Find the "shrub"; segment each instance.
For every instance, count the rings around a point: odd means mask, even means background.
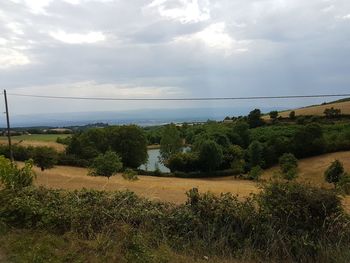
[[[292,120],[294,120],[296,116],[295,111],[291,111],[289,114],[289,118]]]
[[[341,193],[346,195],[350,195],[350,176],[347,174],[343,174],[340,179],[338,183],[338,189]]]
[[[341,178],[344,174],[344,170],[343,165],[339,160],[335,160],[327,169],[324,174],[325,176],[325,180],[329,183],[333,183],[335,187],[340,180]]]
[[[198,154],[191,152],[188,152],[184,153],[178,153],[173,155],[167,160],[166,165],[172,172],[178,171],[181,172],[190,172],[198,170]]]
[[[200,145],[199,150],[199,164],[202,170],[205,171],[212,171],[219,167],[221,164],[223,160],[223,153],[221,147],[215,142],[211,140],[207,140]]]
[[[261,176],[263,172],[262,168],[260,166],[257,166],[253,167],[250,171],[248,175],[248,179],[252,180],[256,180],[257,182]]]
[[[93,161],[90,167],[89,174],[89,175],[94,176],[104,176],[108,178],[121,170],[123,166],[121,159],[116,153],[111,151],[107,151],[105,154],[101,154],[96,157]]]
[[[133,170],[128,168],[128,169],[125,170],[122,174],[122,176],[125,180],[134,181],[138,180],[137,172]]]
[[[279,162],[281,173],[284,179],[291,180],[295,179],[297,177],[297,173],[298,161],[293,154],[289,153],[285,153],[279,158]]]
[[[32,185],[34,179],[36,175],[35,174],[32,170],[33,165],[33,161],[32,160],[26,161],[24,166],[23,168],[19,168],[13,163],[8,159],[2,156],[0,156],[0,181],[6,188],[13,189],[18,189]]]

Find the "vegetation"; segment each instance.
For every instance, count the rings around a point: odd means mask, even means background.
[[[160,155],[163,163],[167,163],[165,162],[173,155],[182,151],[182,140],[179,132],[174,124],[169,124],[171,125],[166,125],[163,131],[160,143]]]
[[[131,181],[135,181],[138,180],[137,172],[136,172],[133,170],[128,168],[128,169],[125,170],[122,175],[124,179]]]
[[[330,183],[333,183],[335,187],[336,187],[339,182],[344,175],[344,169],[343,165],[339,160],[335,160],[328,168],[325,172],[325,180]]]
[[[0,183],[8,189],[13,189],[11,190],[19,189],[32,185],[34,177],[37,175],[32,171],[33,163],[31,160],[25,162],[24,167],[22,168],[18,168],[16,164],[12,163],[11,162],[10,160],[2,156],[0,156]]]
[[[349,218],[342,209],[340,201],[334,192],[292,183],[273,183],[263,186],[262,192],[253,198],[241,201],[231,194],[213,195],[209,193],[200,194],[196,188],[188,192],[188,199],[186,203],[178,206],[166,203],[150,202],[130,192],[117,192],[111,193],[87,190],[68,192],[38,188],[25,188],[15,191],[8,189],[0,190],[0,219],[4,233],[9,233],[6,238],[17,236],[13,229],[22,229],[23,251],[8,246],[4,243],[3,247],[17,251],[17,256],[31,258],[35,255],[44,260],[51,256],[57,259],[57,251],[48,249],[52,247],[64,253],[65,243],[74,240],[81,244],[95,244],[84,248],[84,253],[79,250],[69,255],[65,253],[63,260],[74,262],[88,255],[99,254],[102,261],[113,253],[119,253],[120,260],[127,262],[169,262],[175,254],[190,254],[198,258],[205,256],[209,258],[241,258],[252,261],[279,261],[328,262],[337,258],[344,263],[349,255],[347,248],[350,244]],[[42,248],[34,251],[25,248],[43,237],[50,237]],[[25,231],[37,237],[34,241]]]
[[[40,170],[43,171],[46,169],[49,169],[54,167],[58,160],[58,155],[56,151],[53,148],[45,146],[40,146],[42,147],[38,147],[34,148],[33,155],[34,164],[42,169]]]
[[[293,154],[289,153],[284,153],[279,159],[279,164],[281,173],[283,178],[287,180],[292,180],[296,178],[297,177],[297,173],[298,161]]]
[[[108,151],[103,154],[99,154],[92,162],[91,167],[90,165],[89,175],[94,176],[104,176],[108,178],[115,174],[121,170],[123,166],[121,159],[116,153],[111,151]]]

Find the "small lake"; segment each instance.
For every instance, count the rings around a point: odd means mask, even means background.
[[[147,161],[146,165],[141,165],[139,168],[143,170],[150,171],[155,171],[157,166],[162,173],[170,173],[170,169],[169,169],[162,164],[159,160],[160,153],[160,149],[150,149],[146,152],[148,152],[148,163]],[[190,147],[184,147],[183,150],[183,152],[189,151],[190,149]]]
[[[155,171],[158,164],[158,166],[159,170],[164,173],[168,173],[171,171],[166,167],[159,161],[160,151],[159,149],[150,149],[146,152],[148,152],[148,161],[146,165],[142,165],[141,164],[140,169],[148,171]]]

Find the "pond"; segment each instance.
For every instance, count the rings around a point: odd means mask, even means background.
[[[159,161],[160,151],[159,149],[149,149],[148,152],[148,161],[145,165],[141,165],[140,168],[140,169],[148,171],[155,171],[158,164],[158,166],[159,170],[164,173],[168,173],[171,171],[166,167]]]
[[[169,169],[166,167],[159,161],[160,151],[159,149],[150,149],[146,152],[148,152],[148,157],[149,155],[148,161],[145,165],[141,165],[139,168],[143,170],[150,171],[155,171],[157,166],[162,173],[170,173],[170,169]],[[182,149],[184,153],[185,152],[190,150],[190,147],[185,147]]]

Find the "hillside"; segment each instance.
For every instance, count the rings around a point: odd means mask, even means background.
[[[325,104],[320,105],[312,106],[296,109],[294,110],[296,114],[296,116],[301,115],[315,115],[320,116],[324,115],[324,111],[325,109],[333,107],[337,109],[340,109],[342,114],[350,114],[350,101],[345,100],[341,100]],[[288,117],[291,110],[287,111],[283,111],[278,114],[283,117]]]

